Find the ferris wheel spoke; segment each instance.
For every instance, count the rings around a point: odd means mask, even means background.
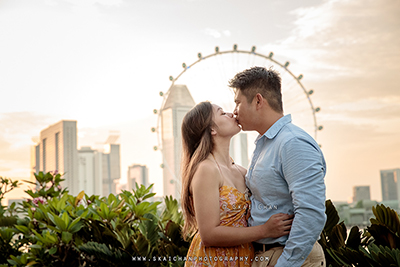
[[[304,107],[299,107],[297,108],[290,108],[290,112],[293,113],[303,114],[304,117],[304,115],[308,116],[311,116],[312,114],[312,113],[308,108]]]
[[[282,87],[282,91],[284,92],[290,90],[292,88],[297,88],[295,89],[298,90],[297,85],[298,87],[297,81],[293,80],[293,78],[290,80],[286,79],[281,81],[283,81]]]
[[[222,75],[221,77],[223,77],[223,79],[227,80],[228,78],[226,72],[226,65],[225,67],[224,62],[221,57],[223,56],[220,54],[219,53],[216,57],[218,60],[221,66],[221,68],[218,68],[218,71],[223,74]]]
[[[251,66],[255,66],[256,57],[254,53],[252,53],[252,58],[253,60]]]
[[[248,66],[254,66],[255,58],[254,54],[250,54],[248,57],[247,67]]]
[[[292,76],[290,74],[287,70],[288,69],[282,66],[279,66],[281,71],[277,71],[279,72],[281,76],[281,80],[283,81],[288,80],[292,80]]]

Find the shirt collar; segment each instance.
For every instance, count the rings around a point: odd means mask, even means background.
[[[271,139],[273,139],[279,132],[284,126],[292,121],[291,116],[290,114],[289,114],[282,117],[278,120],[265,132],[263,136],[266,136],[266,138]]]

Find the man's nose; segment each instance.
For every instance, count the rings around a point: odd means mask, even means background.
[[[236,106],[233,112],[233,115],[237,116],[237,109]]]

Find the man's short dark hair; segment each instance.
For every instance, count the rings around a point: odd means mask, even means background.
[[[246,96],[248,102],[251,103],[257,93],[260,93],[268,102],[272,109],[278,112],[283,112],[282,102],[281,83],[281,79],[278,72],[277,72],[271,68],[268,69],[264,67],[252,67],[236,74],[233,79],[229,80],[229,87],[233,88],[234,91],[240,90],[242,94]]]

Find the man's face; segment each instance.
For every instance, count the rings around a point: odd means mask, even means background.
[[[253,105],[254,99],[253,99],[252,103],[248,103],[246,96],[242,94],[241,90],[237,90],[235,96],[235,103],[236,105],[234,110],[233,113],[235,115],[238,122],[241,126],[244,131],[254,130],[254,124],[255,114],[256,108],[255,110],[255,105]]]

